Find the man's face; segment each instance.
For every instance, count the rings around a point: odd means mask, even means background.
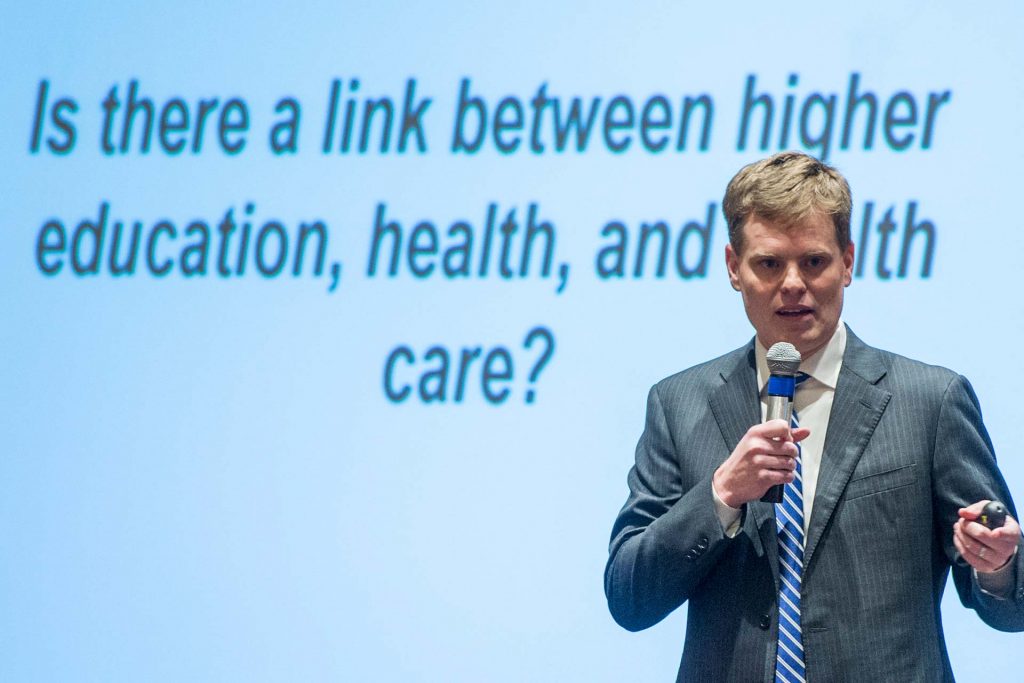
[[[779,340],[792,343],[805,359],[827,343],[836,329],[843,305],[843,289],[851,283],[854,252],[852,243],[841,251],[836,239],[834,226],[829,216],[815,213],[787,228],[752,214],[744,225],[742,253],[736,253],[729,244],[726,248],[726,260],[732,287],[742,294],[746,313],[763,345],[769,348]]]

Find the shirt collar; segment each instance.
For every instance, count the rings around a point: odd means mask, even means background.
[[[802,359],[800,371],[809,375],[818,382],[834,390],[836,387],[847,340],[846,325],[840,320],[837,328],[830,339],[823,347],[807,358]],[[755,354],[757,367],[758,385],[762,391],[767,383],[769,375],[766,359],[767,350],[759,340],[755,338]]]

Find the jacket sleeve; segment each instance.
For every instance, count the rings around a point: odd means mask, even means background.
[[[955,376],[945,390],[938,417],[935,437],[932,480],[935,509],[936,537],[940,539],[942,550],[952,565],[953,578],[963,605],[977,611],[982,620],[994,628],[1004,631],[1024,631],[1024,549],[1019,539],[1017,555],[1010,561],[1014,565],[1011,589],[1002,600],[982,592],[970,567],[960,559],[953,543],[953,525],[958,520],[958,509],[984,499],[999,500],[1007,505],[1012,515],[1018,518],[1008,488],[997,466],[993,447],[983,423],[978,400],[969,382],[961,376]]]
[[[604,581],[609,608],[615,620],[627,630],[637,631],[654,625],[687,600],[713,566],[731,539],[725,536],[714,506],[711,481],[713,468],[686,460],[692,444],[684,430],[673,430],[657,385],[649,392],[644,430],[636,449],[635,463],[628,475],[629,497],[614,523]],[[702,464],[706,458],[696,455],[696,460]],[[675,439],[686,439],[687,443],[677,443]]]

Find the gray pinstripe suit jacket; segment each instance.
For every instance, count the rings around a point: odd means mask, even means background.
[[[959,508],[987,497],[1014,505],[997,466],[974,392],[963,376],[870,347],[850,331],[826,437],[815,501],[805,544],[802,615],[808,681],[953,681],[942,630],[939,602],[951,567],[961,601],[995,629],[1024,631],[1024,552],[1017,552],[1015,587],[1009,599],[998,600],[980,591],[969,568],[956,564],[951,532]],[[661,381],[649,393],[645,426],[628,479],[630,494],[614,525],[604,587],[615,620],[630,631],[648,628],[688,601],[688,622],[678,681],[772,681],[776,644],[778,563],[774,514],[770,503],[747,504],[738,536],[724,537],[712,500],[711,476],[760,415],[752,344]]]

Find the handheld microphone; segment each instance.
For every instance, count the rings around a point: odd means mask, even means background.
[[[783,419],[788,425],[791,421],[796,381],[795,376],[799,371],[801,360],[801,354],[792,344],[785,342],[777,342],[768,351],[766,357],[770,375],[767,390],[767,403],[766,420]],[[784,485],[780,484],[771,487],[761,498],[761,502],[781,503],[784,495]]]

